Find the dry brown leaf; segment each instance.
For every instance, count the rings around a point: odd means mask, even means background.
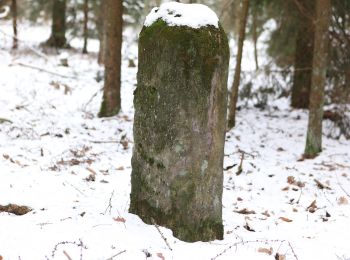
[[[261,214],[265,216],[267,217],[270,217],[270,215],[268,211],[267,210]]]
[[[286,259],[285,255],[281,255],[277,253],[276,252],[275,259],[276,260],[286,260]]]
[[[117,218],[113,218],[114,221],[119,222],[125,223],[127,221],[122,217],[118,216]]]
[[[249,225],[246,221],[246,223],[243,227],[247,230],[251,232],[255,232],[255,230],[249,226]]]
[[[272,255],[273,251],[272,247],[268,248],[264,248],[260,247],[259,249],[258,247],[258,252],[261,253],[265,253],[269,255]]]
[[[3,260],[3,258],[0,254],[0,260]]]
[[[91,173],[95,175],[97,174],[96,171],[95,171],[91,168],[89,167],[85,168]]]
[[[165,260],[165,258],[162,253],[157,253],[157,255],[160,259]]]
[[[305,187],[305,183],[300,181],[298,181],[298,183],[297,181],[295,185],[299,187],[300,188],[301,188]]]
[[[3,156],[6,160],[10,158],[10,156],[6,154],[3,154]],[[1,257],[0,259],[1,260]]]
[[[326,189],[330,190],[332,189],[328,186],[322,183],[316,179],[314,179],[314,180],[316,184],[319,189]]]
[[[347,198],[342,196],[342,198],[341,196],[338,200],[338,205],[347,205],[348,203],[348,202]]]
[[[293,176],[288,176],[287,179],[287,183],[292,184],[293,184],[297,181],[295,181],[295,177]]]
[[[117,170],[124,170],[124,168],[125,167],[121,166],[117,168],[115,169]]]
[[[286,187],[281,190],[284,191],[288,191],[289,189],[289,187],[287,185]]]
[[[307,208],[307,209],[310,213],[314,213],[316,210],[317,209],[316,200],[314,200]]]
[[[253,210],[248,210],[247,208],[243,208],[243,209],[235,211],[234,212],[241,214],[255,214],[255,211]]]
[[[291,222],[294,221],[285,217],[281,217],[278,219],[280,219],[285,222]]]

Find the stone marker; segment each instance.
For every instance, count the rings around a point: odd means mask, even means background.
[[[226,120],[229,50],[227,38],[214,13],[208,7],[197,4],[183,4],[171,2],[164,4],[159,8],[154,8],[147,18],[139,39],[139,58],[137,79],[138,84],[134,94],[135,115],[134,120],[134,147],[132,160],[131,195],[130,212],[137,214],[145,223],[156,224],[170,228],[176,237],[185,241],[206,241],[223,238],[222,209],[223,175],[223,160]]]

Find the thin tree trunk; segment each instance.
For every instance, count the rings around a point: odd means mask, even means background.
[[[323,115],[324,93],[326,78],[326,71],[328,62],[329,42],[329,35],[328,31],[331,19],[331,0],[317,0],[316,5],[315,35],[314,46],[312,80],[309,104],[309,117],[307,134],[305,150],[304,154],[306,158],[314,158],[322,149],[322,123]]]
[[[104,64],[105,49],[106,37],[105,29],[106,19],[106,5],[105,1],[101,1],[98,14],[98,22],[99,44],[98,63],[99,64],[101,65]]]
[[[258,56],[257,43],[258,38],[257,31],[257,12],[256,7],[253,7],[252,17],[253,21],[252,26],[252,32],[254,47],[254,55],[256,70],[259,70]]]
[[[51,35],[49,39],[48,39],[46,43],[48,46],[60,48],[65,47],[67,47],[67,44],[65,36],[66,28],[66,0],[54,0],[53,2],[52,17],[52,22]]]
[[[84,38],[84,44],[82,52],[83,54],[87,54],[88,53],[87,51],[88,35],[88,11],[89,7],[88,4],[88,0],[84,0],[84,26],[83,30],[84,30],[83,34]]]
[[[12,14],[13,30],[13,44],[12,49],[17,49],[18,47],[17,30],[17,2],[16,0],[12,0]]]
[[[105,60],[105,77],[103,99],[101,107],[99,114],[99,117],[104,117],[116,115],[120,111],[121,105],[120,91],[121,85],[121,58],[122,38],[123,18],[122,20],[123,10],[123,0],[114,1],[116,0],[106,0],[106,6],[109,6],[106,10],[106,20],[104,25],[106,32],[106,46],[104,58]]]
[[[311,0],[307,1],[299,1],[300,7],[298,7],[298,14],[297,18],[298,26],[295,55],[294,68],[294,73],[292,90],[291,97],[291,106],[295,108],[308,108],[309,104],[310,93],[312,74],[313,53],[314,45],[314,28],[313,19],[315,15],[315,0]]]
[[[234,127],[235,125],[236,105],[238,97],[241,69],[241,63],[243,50],[243,46],[245,37],[245,29],[247,21],[249,5],[249,0],[243,0],[242,13],[241,11],[240,20],[240,24],[238,41],[238,45],[235,71],[233,83],[231,90],[231,92],[229,104],[228,127],[230,129]]]

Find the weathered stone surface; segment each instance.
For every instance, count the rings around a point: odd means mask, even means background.
[[[227,39],[223,29],[210,26],[195,29],[184,26],[169,26],[161,19],[149,26],[142,29],[139,41],[139,65],[137,78],[138,84],[134,94],[135,115],[134,122],[134,148],[132,160],[132,186],[130,212],[139,215],[146,223],[162,225],[172,229],[177,238],[187,241],[206,241],[223,238],[222,212],[223,168],[223,159],[227,101],[227,85],[229,50]]]

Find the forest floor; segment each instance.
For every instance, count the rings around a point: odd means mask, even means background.
[[[124,54],[122,82],[122,111],[118,116],[101,119],[96,117],[102,98],[102,82],[96,82],[102,69],[96,62],[96,53],[82,55],[79,50],[67,50],[69,67],[59,65],[62,55],[34,53],[42,50],[37,45],[49,36],[48,28],[36,27],[32,28],[22,27],[20,35],[23,40],[18,51],[10,51],[11,39],[3,35],[0,39],[0,212],[0,259],[74,259],[160,259],[287,259],[350,260],[350,168],[349,141],[330,139],[324,136],[324,152],[313,160],[302,160],[307,123],[307,111],[290,109],[286,100],[280,100],[263,110],[255,108],[246,108],[239,111],[237,119],[238,125],[228,133],[225,149],[224,175],[223,214],[225,233],[224,241],[185,243],[173,237],[170,229],[144,224],[138,216],[128,213],[130,188],[133,111],[132,99],[136,81],[137,68],[128,66],[128,58],[135,56],[136,45],[124,44]],[[10,25],[0,27],[10,34]],[[95,50],[96,43],[91,42],[90,47]],[[242,170],[238,176],[240,163]]]

